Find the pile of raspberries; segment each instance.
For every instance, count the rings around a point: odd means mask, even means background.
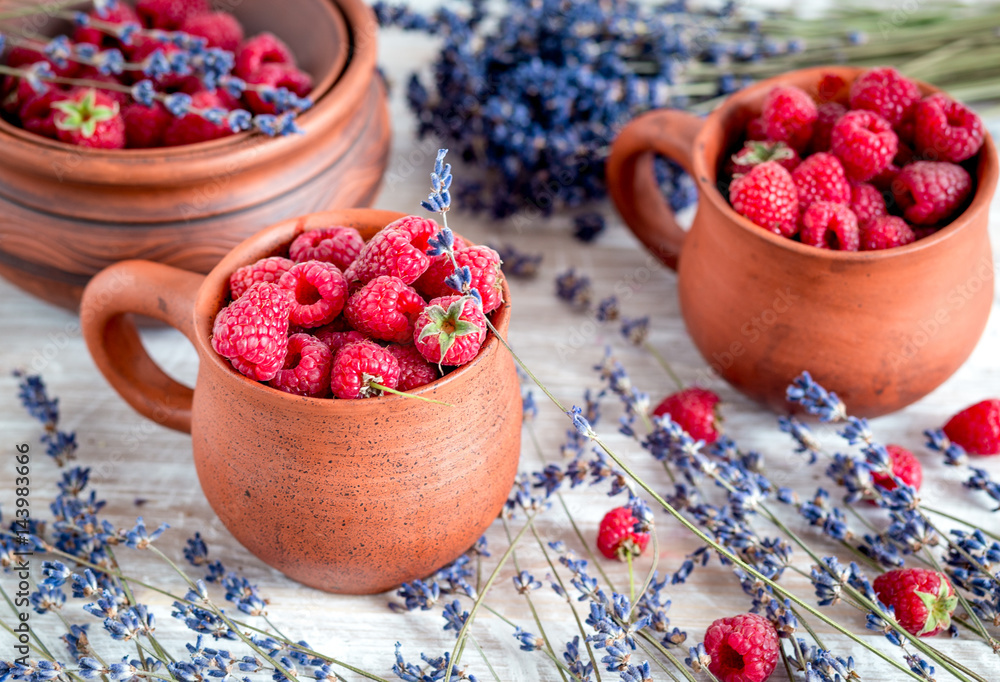
[[[176,118],[158,101],[149,107],[134,101],[128,94],[114,90],[68,85],[44,84],[45,90],[38,92],[25,80],[8,74],[0,84],[0,109],[5,119],[29,132],[83,147],[105,149],[172,147],[211,140],[234,134],[229,125],[214,123],[192,112]],[[273,34],[265,32],[245,40],[241,23],[229,12],[212,10],[207,0],[138,0],[134,7],[120,0],[104,17],[91,10],[91,18],[118,25],[136,24],[149,29],[179,31],[207,40],[206,47],[231,51],[236,61],[232,72],[251,86],[262,85],[286,89],[304,98],[313,89],[310,75],[298,69],[295,58],[288,46]],[[257,114],[276,114],[275,107],[249,88],[239,100],[221,88],[207,91],[199,77],[168,74],[153,80],[156,91],[162,94],[182,92],[192,97],[191,108],[199,110],[218,108],[228,111],[245,109]],[[47,62],[58,77],[127,85],[145,78],[141,71],[124,71],[119,76],[102,74],[96,68],[69,61],[60,66],[40,52],[21,46],[12,46],[6,57],[7,66],[24,69],[38,62]],[[157,50],[162,50],[167,59],[181,48],[138,33],[128,46],[95,27],[77,27],[71,37],[72,42],[93,44],[102,50],[119,49],[129,63],[141,63]]]
[[[211,346],[245,376],[286,392],[316,398],[358,399],[380,395],[384,389],[408,391],[436,380],[449,367],[464,365],[476,357],[488,334],[486,315],[503,304],[503,278],[499,255],[488,247],[471,245],[455,234],[453,250],[429,256],[430,241],[440,232],[436,221],[408,215],[386,226],[366,243],[354,227],[334,226],[303,232],[291,242],[286,256],[270,256],[235,271],[230,278],[231,303],[215,317]],[[468,268],[466,281],[479,295],[459,294],[448,285],[457,269]]]
[[[723,163],[721,176],[729,180],[729,202],[735,210],[762,228],[815,247],[844,251],[870,251],[906,245],[938,231],[961,213],[973,192],[976,156],[984,142],[985,129],[978,115],[942,92],[922,97],[919,86],[889,66],[865,71],[849,84],[834,73],[823,76],[817,86],[817,100],[796,86],[776,86],[766,96],[761,113],[747,123],[741,148]]]

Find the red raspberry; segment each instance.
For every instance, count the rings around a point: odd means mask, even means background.
[[[711,444],[718,440],[720,419],[717,407],[720,401],[719,396],[710,390],[697,387],[691,387],[665,397],[653,411],[653,415],[659,417],[667,414],[693,438]]]
[[[879,115],[895,127],[911,115],[913,108],[922,97],[918,86],[891,67],[878,67],[865,72],[858,76],[850,87],[850,109],[861,109],[871,111]]]
[[[704,640],[705,651],[712,658],[707,668],[722,682],[765,682],[776,668],[779,652],[779,642],[776,630],[768,619],[758,614],[747,613],[731,617],[717,619],[707,629]]]
[[[324,343],[311,335],[303,333],[297,333],[288,336],[288,347],[283,366],[269,383],[272,387],[289,393],[317,398],[323,398],[330,394],[330,378],[333,359],[330,348]]]
[[[885,199],[881,192],[872,184],[854,181],[851,185],[851,195],[849,207],[856,217],[859,227],[864,225],[874,218],[888,215]]]
[[[932,570],[920,568],[903,568],[889,571],[875,578],[871,586],[882,603],[893,608],[896,620],[902,628],[914,635],[924,637],[933,635],[950,627],[952,615],[959,601],[946,575]]]
[[[837,122],[847,111],[846,107],[836,102],[827,102],[818,106],[818,113],[810,146],[813,152],[830,151],[831,143],[831,134],[834,126]]]
[[[600,522],[597,539],[597,547],[602,554],[609,559],[616,559],[620,561],[626,561],[629,556],[634,557],[641,555],[647,546],[650,538],[648,533],[635,531],[637,520],[628,507],[619,507],[608,512]]]
[[[764,141],[768,140],[766,125],[762,117],[757,117],[749,121],[746,126],[745,137],[747,141]]]
[[[346,345],[336,354],[331,371],[331,388],[335,398],[346,399],[366,398],[381,395],[383,390],[371,384],[376,384],[392,389],[397,387],[400,373],[398,362],[390,352],[370,341],[361,341]]]
[[[295,64],[295,58],[291,50],[280,38],[269,32],[263,32],[244,42],[236,53],[234,71],[240,78],[246,79],[258,71],[265,64],[274,63]]]
[[[259,381],[270,381],[283,366],[288,348],[288,339],[287,335],[292,301],[289,293],[275,284],[263,282],[254,285],[242,296],[222,310],[216,317],[213,328],[212,345],[216,352],[230,360],[235,368],[249,378]]]
[[[793,171],[792,176],[798,195],[798,204],[800,213],[815,201],[825,201],[847,205],[851,199],[850,187],[840,160],[831,153],[819,152],[808,157]]]
[[[892,474],[904,483],[918,490],[921,486],[923,475],[921,463],[913,453],[900,446],[891,444],[886,446],[889,457]],[[872,474],[872,480],[875,486],[883,490],[890,491],[898,487],[896,481],[888,473],[878,472]]]
[[[48,58],[41,52],[26,47],[14,45],[9,49],[5,64],[12,68],[19,68],[28,67],[39,62],[46,62],[51,66],[54,74],[59,77],[71,78],[77,75],[81,67],[78,62],[67,60],[66,65],[60,66]]]
[[[813,128],[818,116],[817,105],[805,91],[795,86],[778,86],[771,90],[764,102],[762,114],[768,139],[785,142],[796,151],[801,152],[805,149],[813,135]]]
[[[45,92],[26,99],[19,112],[22,127],[29,132],[54,139],[58,137],[58,129],[55,122],[58,110],[53,109],[53,104],[63,100],[68,96],[66,92],[51,87]]]
[[[141,22],[133,7],[125,2],[117,2],[113,8],[105,10],[106,14],[102,17],[95,9],[87,13],[90,18],[117,25],[134,24],[139,25]],[[73,35],[73,41],[77,43],[89,43],[105,49],[109,48],[120,47],[119,41],[105,31],[89,26],[77,27]]]
[[[85,66],[78,73],[77,78],[84,79],[114,86],[116,86],[124,84],[122,77],[108,74],[102,74],[95,67]],[[95,88],[100,92],[118,104],[120,109],[133,101],[127,93],[118,91],[113,89]]]
[[[126,144],[127,148],[152,148],[161,146],[166,129],[173,122],[174,118],[160,102],[154,102],[152,108],[138,103],[129,104],[122,109],[122,116],[125,122]]]
[[[503,302],[501,261],[498,253],[489,247],[476,245],[455,249],[455,261],[459,267],[469,266],[472,278],[471,286],[479,292],[482,298],[483,312],[488,313],[498,308]],[[445,279],[454,273],[454,266],[446,253],[433,258],[428,269],[415,283],[416,289],[428,299],[452,295],[457,293],[445,283]]]
[[[135,38],[131,51],[130,61],[140,64],[151,58],[154,52],[159,51],[168,59],[177,53],[183,52],[181,48],[171,43],[165,43],[151,37],[140,35]],[[172,91],[182,88],[192,77],[171,73],[167,73],[152,79],[158,90],[162,91],[167,90]]]
[[[868,111],[858,110],[847,112],[837,121],[831,132],[831,150],[841,161],[847,176],[852,179],[860,181],[868,180],[882,171],[893,161],[898,149],[898,138],[888,122],[876,114]]]
[[[460,366],[470,361],[477,355],[485,339],[487,328],[485,317],[477,301],[469,296],[454,295],[432,299],[416,320],[413,339],[417,348],[428,361],[440,365]]]
[[[294,264],[291,260],[283,257],[276,256],[261,259],[250,265],[244,266],[236,270],[230,277],[230,287],[231,297],[235,300],[242,296],[244,292],[254,284],[261,282],[277,282],[287,272],[291,269]]]
[[[903,168],[892,184],[892,191],[907,221],[917,225],[934,225],[950,219],[966,200],[972,190],[972,181],[967,171],[960,166],[947,162],[917,161]]]
[[[278,281],[278,285],[293,294],[293,302],[290,314],[290,322],[301,327],[310,328],[325,325],[338,316],[344,308],[347,297],[347,282],[338,268],[334,264],[317,261],[306,261],[294,264]]]
[[[181,31],[190,35],[205,38],[209,48],[219,48],[234,53],[238,50],[244,38],[243,29],[239,21],[230,13],[223,11],[216,11],[188,16],[180,27]]]
[[[368,340],[366,336],[360,332],[352,330],[344,331],[334,331],[331,327],[336,326],[331,324],[323,327],[312,330],[312,334],[328,346],[334,357],[343,346],[356,342]]]
[[[308,260],[318,260],[333,263],[344,272],[357,257],[365,243],[359,232],[353,227],[333,226],[324,228],[309,230],[299,235],[291,244],[289,250],[289,257],[296,262]]]
[[[344,310],[345,316],[353,328],[372,338],[400,343],[406,343],[412,340],[414,331],[414,323],[427,304],[418,292],[398,278],[390,276],[379,276],[366,284],[350,297]]]
[[[787,170],[775,162],[767,162],[754,167],[746,174],[735,178],[730,185],[729,192],[730,203],[735,211],[763,228],[780,235],[788,237],[794,235],[797,229],[798,205],[798,195],[792,177]]]
[[[893,162],[880,173],[869,181],[870,183],[880,190],[885,191],[890,189],[892,184],[895,180],[902,168],[900,165]]]
[[[164,146],[177,146],[207,141],[222,138],[233,134],[232,130],[224,124],[214,124],[203,117],[193,113],[189,113],[180,118],[175,118],[168,126],[164,134]],[[221,108],[226,109],[226,103],[219,92],[201,91],[192,95],[192,107],[198,109]]]
[[[146,27],[167,30],[177,30],[190,17],[200,14],[209,13],[211,9],[207,0],[138,0],[135,8],[138,15]]]
[[[915,241],[918,241],[933,234],[937,232],[941,228],[933,227],[912,227],[915,237]]]
[[[849,87],[845,80],[841,76],[831,73],[827,73],[822,76],[818,84],[817,89],[818,98],[821,103],[836,103],[842,106],[847,103]]]
[[[274,88],[284,88],[301,97],[308,95],[312,88],[312,77],[291,64],[268,63],[263,65],[255,72],[246,77],[246,81],[249,86],[268,86]],[[265,102],[257,92],[248,88],[243,96],[247,105],[255,114],[276,114],[277,110],[273,102]]]
[[[865,251],[879,250],[907,245],[915,241],[915,234],[908,224],[901,218],[894,216],[882,216],[873,219],[861,227],[860,250]]]
[[[975,404],[954,415],[944,427],[944,432],[951,441],[961,446],[968,453],[975,455],[1000,455],[1000,399],[988,399]]]
[[[434,221],[416,216],[407,216],[392,222],[368,241],[347,273],[349,281],[355,280],[365,283],[381,275],[389,275],[400,278],[405,284],[412,284],[429,268],[430,258],[426,253],[429,239],[437,233],[438,225]]]
[[[804,212],[801,219],[801,235],[802,243],[821,248],[843,251],[855,251],[859,250],[860,236],[857,217],[847,206],[824,201],[818,201],[811,204]]]
[[[957,163],[970,158],[978,152],[982,145],[985,137],[985,128],[980,118],[976,113],[960,103],[953,100],[943,93],[937,93],[922,100],[916,105],[914,127],[914,138],[916,149],[924,158]]]
[[[121,149],[125,147],[125,124],[120,112],[119,104],[104,93],[93,88],[86,88],[72,93],[67,97],[50,105],[57,111],[54,120],[59,140],[82,147],[97,149]]]
[[[400,376],[397,390],[406,391],[431,383],[440,376],[436,367],[427,362],[427,361],[415,346],[411,345],[391,344],[385,348],[397,359],[400,369]]]
[[[731,176],[741,175],[747,173],[755,166],[768,161],[776,162],[790,172],[799,164],[801,160],[797,152],[783,142],[747,140],[739,151],[732,155],[726,169],[726,173]]]

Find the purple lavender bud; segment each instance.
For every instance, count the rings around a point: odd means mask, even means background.
[[[131,95],[135,101],[145,106],[149,107],[153,106],[155,91],[152,81],[145,79],[134,84],[131,89]]]
[[[72,54],[72,49],[68,37],[63,34],[54,38],[45,45],[44,50],[44,54],[56,64],[60,67],[64,67],[68,64],[68,59]]]
[[[202,111],[200,115],[210,122],[216,125],[222,125],[225,121],[228,111],[224,109],[215,107]]]
[[[115,29],[116,37],[125,45],[132,46],[134,35],[143,28],[138,24],[129,22],[121,25]]]
[[[254,129],[270,137],[276,136],[278,132],[277,116],[266,114],[254,116],[253,119],[253,125]]]
[[[99,17],[104,18],[108,18],[109,11],[114,10],[117,6],[117,0],[93,0],[93,5]]]
[[[95,56],[94,63],[100,73],[107,75],[114,74],[120,74],[124,70],[125,62],[123,55],[118,49],[110,49],[101,52]]]
[[[251,113],[242,109],[235,109],[228,114],[226,123],[233,132],[238,132],[250,130],[253,126],[253,118]]]
[[[297,125],[297,118],[293,112],[287,112],[279,118],[279,127],[278,134],[281,136],[285,136],[293,134],[304,134],[304,130]]]
[[[163,77],[169,74],[171,70],[170,64],[162,49],[157,49],[148,56],[144,62],[143,73],[148,77],[155,80]]]
[[[80,27],[86,27],[90,25],[90,17],[87,13],[78,11],[73,13],[73,21],[75,26]]]
[[[73,50],[76,57],[82,61],[91,62],[94,60],[98,52],[97,48],[95,45],[88,43],[81,43],[73,45]]]
[[[237,77],[230,75],[220,79],[219,84],[229,95],[237,99],[242,97],[247,85],[245,81]]]
[[[192,99],[189,95],[182,93],[173,93],[165,97],[164,104],[168,111],[175,117],[182,117],[190,111]]]
[[[48,86],[43,79],[54,77],[54,72],[51,66],[48,62],[38,62],[26,68],[25,78],[31,88],[38,94],[45,92]]]

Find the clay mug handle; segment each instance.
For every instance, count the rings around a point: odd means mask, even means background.
[[[643,244],[667,266],[675,271],[686,233],[678,224],[656,181],[653,165],[655,154],[661,154],[679,163],[687,173],[693,177],[693,156],[694,140],[703,125],[703,120],[689,113],[666,109],[649,112],[638,117],[625,126],[614,142],[605,168],[609,192],[622,218]]]
[[[150,357],[143,346],[131,313],[145,315],[165,323],[180,331],[194,344],[195,338],[193,310],[197,291],[204,279],[203,275],[148,261],[130,260],[117,263],[103,270],[91,279],[84,291],[80,311],[82,332],[94,362],[114,389],[140,414],[164,426],[190,434],[193,390],[169,377]]]

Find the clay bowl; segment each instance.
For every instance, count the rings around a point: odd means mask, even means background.
[[[803,369],[843,399],[853,415],[875,416],[895,411],[930,393],[963,365],[982,334],[992,305],[994,270],[988,232],[988,211],[998,178],[997,149],[988,135],[979,156],[965,163],[975,181],[975,194],[964,212],[935,234],[903,247],[871,252],[837,252],[815,248],[772,234],[734,212],[717,186],[721,161],[731,152],[747,122],[761,111],[764,96],[777,84],[793,84],[815,94],[821,74],[837,73],[850,83],[862,69],[839,67],[822,67],[792,72],[761,82],[730,97],[705,119],[671,109],[648,113],[629,124],[614,143],[607,167],[609,190],[618,210],[639,239],[665,264],[677,270],[681,311],[692,340],[710,367],[740,391],[781,411],[788,411],[785,388]],[[689,232],[680,229],[657,188],[651,164],[656,153],[676,159],[695,179],[699,193],[698,211]],[[924,94],[937,90],[922,83]]]
[[[371,204],[387,163],[390,132],[385,90],[375,71],[377,23],[363,0],[245,0],[228,4],[250,34],[269,29],[290,44],[302,68],[314,76],[316,105],[299,118],[305,134],[273,139],[249,132],[210,142],[165,149],[88,151],[28,133],[0,120],[0,145],[5,160],[0,166],[0,274],[28,292],[63,307],[77,309],[84,285],[96,272],[120,260],[142,258],[205,274],[234,246],[267,225],[311,211]]]
[[[260,559],[298,581],[333,593],[376,593],[429,574],[462,554],[478,539],[502,509],[516,474],[520,445],[521,410],[519,388],[511,356],[492,334],[475,360],[413,393],[449,403],[451,407],[391,395],[352,401],[293,396],[245,378],[214,352],[209,342],[214,318],[227,301],[229,275],[237,268],[281,251],[302,231],[337,224],[357,227],[367,239],[401,214],[359,209],[314,214],[274,225],[240,244],[206,276],[147,261],[127,261],[109,267],[90,281],[80,307],[83,333],[96,364],[114,388],[139,412],[165,426],[190,433],[199,480],[209,503],[232,534]],[[199,355],[199,371],[194,391],[169,379],[148,357],[128,313],[142,313],[174,326],[187,336]],[[506,304],[490,316],[497,329],[506,335],[510,315],[509,290],[504,290]]]

